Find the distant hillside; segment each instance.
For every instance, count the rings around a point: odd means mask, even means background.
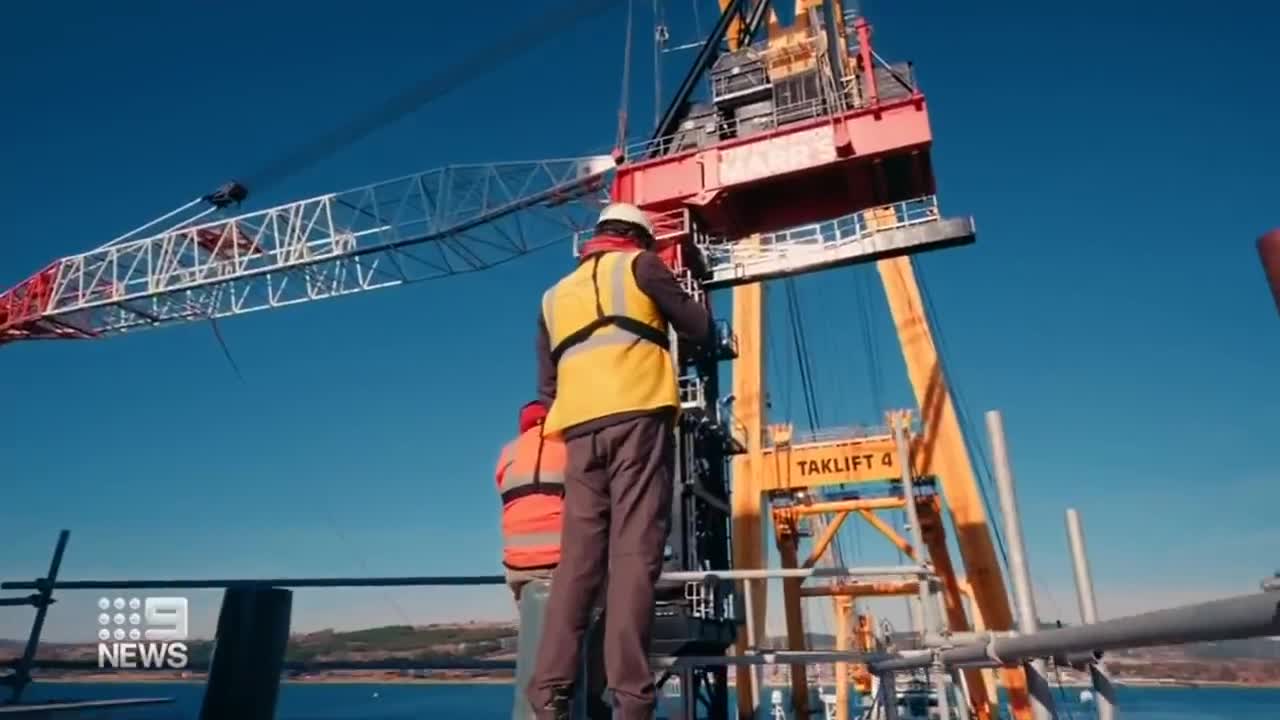
[[[1280,637],[1244,639],[1220,642],[1173,646],[1166,646],[1106,653],[1108,657],[1117,658],[1151,659],[1186,661],[1235,660],[1256,660],[1280,662]],[[835,646],[834,636],[821,633],[811,633],[806,636],[809,650],[832,650]],[[786,636],[774,636],[767,639],[768,647],[775,649],[785,648]]]
[[[1178,646],[1158,647],[1138,650],[1116,651],[1108,654],[1114,657],[1138,657],[1147,658],[1158,657],[1181,658],[1189,660],[1233,660],[1242,659],[1280,662],[1280,637],[1246,639]]]
[[[289,661],[332,661],[398,658],[413,660],[437,660],[449,658],[487,658],[509,656],[515,649],[518,631],[512,623],[468,623],[419,626],[394,625],[347,632],[325,630],[292,636],[286,653]],[[1280,638],[1262,638],[1107,653],[1110,659],[1136,662],[1209,663],[1225,661],[1259,661],[1265,664],[1280,664]],[[97,657],[94,644],[42,643],[40,654],[42,658],[85,659]],[[189,642],[193,664],[207,663],[212,647],[212,642],[202,640]],[[25,645],[23,641],[0,639],[0,660],[20,657]],[[829,650],[834,648],[834,636],[823,633],[811,633],[807,636],[810,650]],[[785,637],[770,637],[766,643],[774,649],[786,647]]]
[[[329,630],[293,635],[286,650],[286,660],[294,662],[363,660],[398,658],[410,660],[437,660],[451,658],[481,658],[514,650],[517,632],[515,625],[508,623],[468,623],[412,627],[408,626],[386,626],[348,632]],[[48,659],[93,659],[97,652],[95,644],[42,643],[39,656]],[[207,640],[188,641],[192,665],[200,666],[207,663],[212,651],[212,642]],[[25,642],[0,639],[0,660],[18,658],[23,651]]]

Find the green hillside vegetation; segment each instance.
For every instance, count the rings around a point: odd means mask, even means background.
[[[285,660],[292,662],[327,661],[353,661],[391,658],[428,661],[455,658],[481,658],[512,651],[518,631],[513,624],[491,623],[414,626],[392,625],[346,632],[327,630],[291,636]],[[1110,652],[1107,656],[1114,659],[1147,660],[1169,660],[1183,662],[1218,663],[1225,661],[1242,660],[1274,663],[1280,660],[1280,638],[1257,638],[1216,643],[1204,643],[1184,646]],[[41,656],[45,658],[90,658],[95,656],[95,646],[88,644],[41,643]],[[214,644],[208,640],[192,640],[187,642],[192,665],[207,666]],[[810,650],[827,650],[834,647],[834,637],[824,633],[809,633],[807,639]],[[0,660],[14,658],[21,654],[23,642],[0,639]],[[778,649],[787,647],[785,637],[769,637],[762,645]]]
[[[330,630],[291,637],[286,656],[287,661],[304,661],[349,658],[401,657],[424,660],[452,657],[481,657],[502,651],[504,640],[513,639],[518,635],[513,625],[434,625],[419,627],[393,625],[348,632],[337,632]]]

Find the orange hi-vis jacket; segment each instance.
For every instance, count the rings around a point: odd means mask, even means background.
[[[503,563],[510,570],[536,570],[553,568],[559,563],[561,538],[566,453],[563,441],[557,437],[544,437],[541,423],[524,432],[504,447],[497,465],[496,478],[503,505],[502,528],[504,542]]]

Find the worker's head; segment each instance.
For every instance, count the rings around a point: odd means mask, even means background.
[[[543,422],[547,414],[547,409],[544,403],[538,399],[522,406],[519,413],[519,431],[523,433]]]
[[[626,203],[613,203],[604,208],[599,217],[595,229],[597,235],[604,234],[630,240],[643,249],[652,249],[654,242],[654,229],[646,214],[636,206]]]

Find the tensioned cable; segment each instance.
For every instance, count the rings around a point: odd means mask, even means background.
[[[293,175],[318,161],[415,111],[427,103],[441,97],[526,51],[570,30],[576,23],[617,4],[608,0],[578,0],[568,3],[542,16],[518,23],[517,29],[419,84],[389,99],[371,111],[303,145],[244,178],[243,183],[256,191]]]
[[[623,64],[620,95],[616,147],[618,151],[622,151],[625,147],[628,119],[630,92],[630,82],[632,55],[633,25],[634,15],[634,0],[628,0],[623,57]]]
[[[936,342],[940,374],[949,388],[954,400],[954,406],[964,441],[971,455],[978,458],[981,464],[978,475],[978,484],[987,515],[992,519],[991,526],[1005,571],[1009,572],[1008,558],[999,522],[994,521],[996,517],[990,499],[991,469],[981,445],[974,440],[975,436],[965,408],[966,404],[955,379],[947,371],[947,346],[939,314],[932,301],[921,263],[917,260],[915,267],[924,307],[920,309],[937,337]]]
[[[785,281],[788,305],[788,312],[792,327],[792,338],[800,373],[801,387],[808,421],[811,433],[816,433],[820,426],[815,396],[813,390],[811,369],[808,359],[807,344],[804,334],[798,295],[793,277],[788,277]]]

